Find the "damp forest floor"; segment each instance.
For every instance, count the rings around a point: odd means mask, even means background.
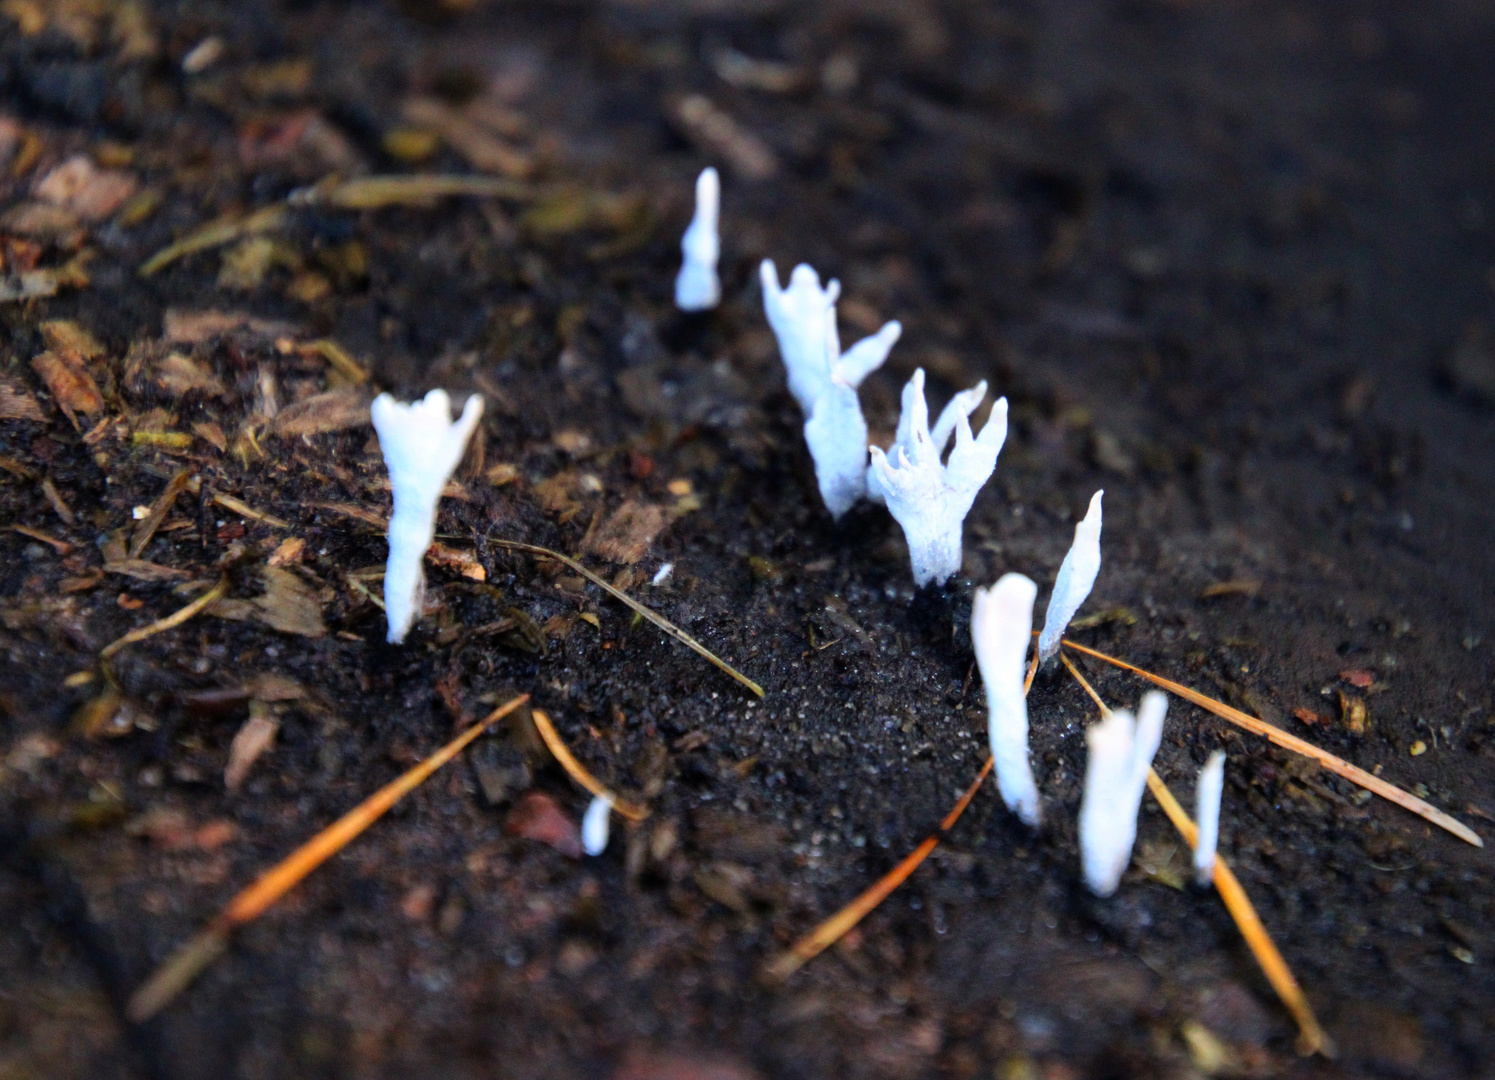
[[[1295,1056],[1291,1027],[1215,896],[1185,887],[1187,854],[1149,799],[1124,885],[1103,903],[1081,889],[1075,830],[1091,706],[1069,678],[1041,673],[1029,701],[1044,826],[1026,831],[987,787],[936,855],[844,941],[780,986],[759,978],[764,962],[877,879],[933,828],[985,758],[984,698],[967,631],[972,586],[1018,570],[1048,587],[1090,493],[1105,488],[1104,568],[1075,637],[1269,719],[1405,786],[1495,838],[1494,618],[1495,316],[1495,114],[1487,90],[1495,17],[1476,3],[876,2],[201,4],[16,0],[0,13],[0,925],[0,1077],[32,1077],[1475,1077],[1495,1068],[1495,880],[1490,856],[1184,703],[1174,702],[1156,767],[1185,802],[1211,749],[1229,752],[1222,847],[1342,1052],[1336,1062]],[[1011,401],[1012,435],[966,526],[965,568],[948,586],[915,592],[897,525],[865,504],[834,525],[822,508],[755,282],[762,257],[839,277],[843,341],[900,318],[904,337],[861,392],[874,440],[891,439],[902,383],[922,365],[935,403],[982,378]],[[235,939],[230,951],[152,1022],[125,1022],[128,994],[261,870],[513,692],[529,692],[589,770],[654,811],[596,859],[572,854],[585,797],[548,758],[523,719],[483,738]],[[386,645],[379,597],[389,493],[366,403],[380,389],[408,398],[436,387],[485,395],[482,431],[442,505],[424,620],[403,647]],[[696,172],[721,167],[724,301],[705,316],[675,312],[670,293]],[[763,684],[762,701],[568,570],[492,544],[538,543],[580,558]],[[420,196],[343,182],[385,174],[494,177],[488,195]],[[229,595],[196,619],[118,651],[106,683],[102,647],[184,606],[224,576]],[[1108,702],[1134,705],[1141,683],[1085,662]],[[219,235],[141,274],[151,256],[216,221]]]

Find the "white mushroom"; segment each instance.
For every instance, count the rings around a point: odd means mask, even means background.
[[[1136,720],[1126,709],[1107,713],[1101,722],[1090,726],[1086,733],[1088,755],[1079,822],[1079,837],[1084,877],[1088,887],[1101,898],[1113,894],[1128,864],[1136,835],[1137,816],[1149,768],[1159,745],[1167,706],[1166,696],[1153,690],[1143,696]]]
[[[695,212],[682,240],[683,263],[675,281],[675,300],[677,307],[685,311],[700,311],[716,307],[720,300],[721,290],[717,268],[720,252],[719,217],[720,180],[717,169],[708,166],[698,177],[695,190]]]
[[[974,650],[989,704],[989,740],[1000,792],[1006,805],[1027,824],[1036,828],[1040,819],[1040,801],[1029,760],[1029,730],[1024,683],[1025,656],[1031,639],[1032,613],[1038,587],[1022,574],[1010,573],[1000,578],[990,589],[977,588],[974,593],[971,625]]]
[[[1102,489],[1092,496],[1085,517],[1077,524],[1073,542],[1060,567],[1048,606],[1043,629],[1039,641],[1039,662],[1046,662],[1058,651],[1063,633],[1076,612],[1088,597],[1101,567],[1101,557],[1099,543],[1102,524]]]
[[[437,505],[446,483],[459,463],[483,412],[483,399],[475,394],[467,399],[460,420],[452,422],[450,398],[443,389],[431,390],[423,400],[406,405],[385,392],[375,399],[370,412],[389,473],[393,494],[393,508],[388,529],[389,553],[383,587],[390,643],[401,643],[422,610],[425,584],[423,556],[433,540]]]
[[[898,438],[888,455],[880,447],[872,446],[870,474],[880,489],[889,510],[902,527],[909,546],[914,580],[920,587],[932,581],[942,584],[961,568],[963,522],[983,484],[991,477],[1007,433],[1007,399],[999,398],[979,436],[973,435],[969,420],[974,390],[952,402],[941,415],[937,430],[953,427],[956,442],[945,463],[940,463],[943,447],[937,444],[929,428],[923,369],[918,369],[904,389]]]
[[[1220,813],[1223,793],[1225,754],[1223,750],[1214,750],[1198,775],[1196,794],[1196,818],[1198,830],[1193,856],[1196,880],[1201,885],[1208,885],[1212,879],[1218,842]]]

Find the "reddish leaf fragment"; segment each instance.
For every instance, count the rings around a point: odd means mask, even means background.
[[[1371,686],[1375,681],[1374,673],[1364,669],[1347,669],[1339,672],[1339,678],[1358,688],[1365,688]]]
[[[566,856],[579,859],[583,853],[579,827],[558,805],[553,798],[541,792],[533,791],[523,796],[509,815],[503,828],[508,834],[542,842],[556,849]]]
[[[1311,726],[1319,725],[1327,722],[1327,718],[1313,710],[1306,707],[1299,707],[1294,710],[1293,715],[1298,719],[1304,723]]]

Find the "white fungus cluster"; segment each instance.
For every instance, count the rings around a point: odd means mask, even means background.
[[[856,392],[865,377],[882,365],[901,333],[901,324],[893,320],[843,353],[840,346],[835,307],[841,288],[834,278],[822,288],[818,274],[805,263],[793,268],[787,288],[780,288],[775,264],[766,258],[759,268],[765,309],[787,371],[789,387],[807,418],[804,429],[822,499],[833,517],[839,519],[866,491],[868,431]]]
[[[1145,693],[1135,718],[1126,710],[1111,711],[1098,723],[1086,729],[1088,756],[1079,821],[1079,832],[1083,874],[1086,884],[1097,896],[1110,896],[1117,887],[1130,858],[1136,835],[1136,821],[1151,764],[1160,743],[1168,699],[1159,691]]]
[[[423,558],[434,537],[436,509],[444,487],[459,463],[483,412],[483,399],[475,394],[467,399],[460,420],[452,422],[450,399],[444,390],[434,389],[420,401],[404,405],[385,392],[371,403],[372,420],[389,473],[393,496],[393,508],[388,527],[389,551],[384,581],[384,596],[388,626],[387,641],[401,643],[422,611],[425,585]]]

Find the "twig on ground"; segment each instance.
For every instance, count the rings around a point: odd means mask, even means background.
[[[695,651],[717,667],[745,686],[761,698],[766,694],[761,686],[719,658],[696,639],[568,556],[537,545],[491,538],[489,543],[495,546],[526,552],[557,560],[600,587],[670,636]]]
[[[379,790],[264,873],[252,884],[240,892],[206,928],[171,955],[131,997],[126,1008],[127,1018],[139,1024],[158,1013],[226,949],[231,932],[261,915],[321,864],[352,841],[401,799],[454,757],[494,723],[529,701],[529,694],[523,694],[503,704],[455,738],[437,752]]]
[[[1064,645],[1147,679],[1166,690],[1278,745],[1312,759],[1336,774],[1426,819],[1476,847],[1484,847],[1483,839],[1456,819],[1421,799],[1382,779],[1339,758],[1331,753],[1259,719],[1180,684],[1065,638]]]
[[[542,739],[555,758],[575,781],[594,796],[610,799],[612,809],[630,821],[641,821],[649,816],[650,810],[621,798],[596,779],[572,754],[548,717],[543,711],[536,709],[531,711],[531,716]]]
[[[226,595],[229,585],[227,577],[221,577],[217,583],[199,597],[176,612],[146,626],[130,631],[104,648],[100,654],[101,660],[107,661],[123,648],[183,624]]]

